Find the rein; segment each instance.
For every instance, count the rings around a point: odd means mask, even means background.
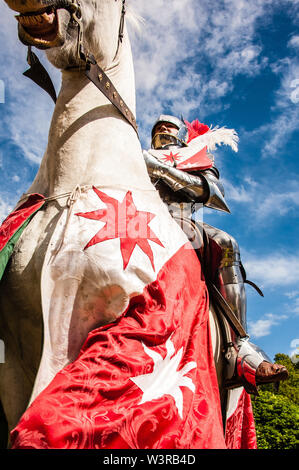
[[[73,23],[76,23],[78,28],[77,55],[85,64],[85,75],[104,95],[116,108],[135,130],[138,136],[138,128],[135,117],[118,92],[109,78],[101,67],[97,63],[93,55],[88,52],[85,53],[83,45],[83,25],[80,4],[77,0],[58,0],[54,3],[46,0],[42,3],[57,7],[66,9],[70,12]],[[55,103],[57,99],[55,89],[52,81],[48,73],[37,57],[32,51],[29,45],[28,50],[27,61],[30,66],[23,74],[32,80],[49,94]],[[126,11],[125,6],[125,0],[122,0],[122,7],[119,30],[117,50],[114,58],[116,57],[123,39],[124,19]]]

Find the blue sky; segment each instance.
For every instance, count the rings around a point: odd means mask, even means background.
[[[237,155],[225,146],[213,153],[226,189],[226,198],[231,210],[231,215],[209,210],[204,211],[204,221],[230,233],[238,240],[248,277],[262,288],[266,297],[262,298],[248,285],[248,325],[251,338],[272,357],[279,352],[291,354],[299,343],[299,248],[298,244],[299,172],[298,146],[299,126],[299,0],[211,0],[207,2],[187,0],[150,0],[131,0],[129,3],[143,19],[139,31],[130,26],[136,76],[137,116],[143,148],[148,148],[151,125],[160,113],[182,114],[189,121],[196,119],[209,124],[235,128],[241,138]],[[21,74],[27,68],[25,47],[17,40],[16,23],[13,14],[2,1],[0,7],[1,21],[0,80],[0,220],[6,216],[33,179],[46,146],[48,129],[54,105],[47,95]],[[51,75],[57,90],[60,82],[60,73],[48,64],[42,52],[36,51]]]

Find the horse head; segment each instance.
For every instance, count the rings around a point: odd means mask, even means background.
[[[81,2],[73,0],[5,0],[8,6],[13,10],[19,13],[16,17],[18,24],[18,31],[19,39],[23,44],[45,50],[49,61],[57,68],[64,69],[80,65],[81,61],[78,51],[78,40],[82,43],[83,49],[93,55],[98,63],[104,67],[112,62],[118,49],[120,25],[123,11],[123,0],[85,0]]]

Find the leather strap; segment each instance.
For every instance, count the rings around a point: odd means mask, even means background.
[[[78,23],[78,55],[86,64],[85,74],[104,95],[118,110],[134,129],[138,137],[138,128],[134,114],[131,111],[117,91],[112,82],[102,69],[97,63],[93,55],[88,53],[85,54],[83,44],[83,27],[81,11],[75,11],[72,15],[73,20]],[[125,0],[122,0],[122,7],[119,30],[119,36],[117,50],[115,56],[117,55],[120,43],[122,43],[124,26],[124,19],[126,11],[125,6]]]
[[[252,286],[258,293],[261,297],[264,297],[264,295],[260,288],[253,282],[249,280],[247,280],[247,277],[245,269],[242,263],[240,265],[241,272],[243,277],[244,283],[246,283]]]
[[[119,94],[111,81],[100,66],[94,61],[96,63],[87,62],[86,67],[85,74],[93,83],[106,97],[119,111],[132,126],[138,135],[138,128],[134,114],[130,110]]]
[[[233,330],[236,334],[242,338],[244,337],[248,337],[248,335],[225,299],[215,285],[215,284],[207,280],[206,281],[209,292],[211,296],[217,304],[217,305],[221,310],[226,319]]]
[[[51,97],[55,104],[57,99],[55,89],[51,79],[47,71],[41,63],[35,53],[31,51],[31,46],[28,47],[27,61],[30,67],[30,68],[23,73],[23,75],[29,78],[48,93]]]

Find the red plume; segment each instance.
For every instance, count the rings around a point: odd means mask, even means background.
[[[188,121],[185,121],[185,123],[188,129],[188,141],[187,143],[194,139],[195,138],[205,133],[210,130],[209,126],[199,122],[198,119],[197,119],[191,122],[190,124]]]

